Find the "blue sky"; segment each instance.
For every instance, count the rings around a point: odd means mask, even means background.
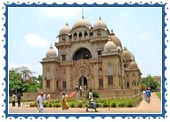
[[[82,13],[82,7],[71,8],[65,7],[66,8],[38,7],[10,7],[8,12],[8,19],[9,17],[8,26],[8,54],[9,60],[8,62],[9,68],[13,68],[21,66],[25,66],[29,67],[32,71],[36,72],[35,75],[42,74],[42,67],[40,62],[45,55],[49,48],[51,44],[54,46],[55,42],[59,40],[55,37],[57,36],[61,27],[65,25],[66,21],[71,27],[77,21],[81,19]],[[102,7],[84,7],[84,15],[87,20],[89,20],[92,25],[98,20],[99,16],[101,16],[102,20],[106,23],[109,30],[113,29],[113,30],[116,35],[121,41],[122,45],[134,54],[136,62],[142,73],[142,76],[153,75],[162,75],[162,54],[161,56],[162,48],[162,33],[161,29],[162,21],[161,8],[157,7],[108,7],[110,8]]]

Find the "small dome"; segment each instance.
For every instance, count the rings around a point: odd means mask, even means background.
[[[125,60],[132,60],[133,58],[130,51],[127,50],[127,48],[124,48],[123,53],[122,55]]]
[[[113,41],[108,41],[104,46],[104,52],[116,51],[114,50],[116,50],[116,46]]]
[[[89,21],[83,17],[82,18],[82,19],[74,23],[73,28],[73,29],[77,27],[83,27],[81,26],[87,27],[91,27],[91,25]]]
[[[99,19],[100,20],[97,20],[93,27],[93,30],[102,29],[106,29],[107,27],[105,23],[101,18],[100,16]]]
[[[135,61],[133,60],[128,67],[130,69],[137,69],[138,67]]]
[[[71,30],[71,28],[67,23],[60,29],[59,34],[60,35],[65,34],[69,34]]]
[[[123,51],[121,50],[123,49],[119,46],[115,49],[119,52]]]
[[[53,48],[52,45],[47,52],[46,55],[46,57],[56,57],[57,56],[56,52]]]
[[[119,37],[115,36],[115,33],[114,35],[113,30],[111,30],[111,35],[110,33],[111,37],[111,40],[117,45],[115,46],[120,46],[122,49],[122,46],[121,41],[117,38]]]

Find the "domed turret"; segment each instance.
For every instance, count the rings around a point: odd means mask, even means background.
[[[116,50],[116,46],[113,41],[111,41],[109,40],[104,46],[104,52],[116,51],[114,50]]]
[[[53,48],[52,45],[47,52],[46,55],[46,57],[56,57],[57,56],[56,52]]]
[[[100,16],[99,19],[100,20],[97,20],[93,27],[93,30],[102,29],[107,29],[107,27],[105,23],[101,18]]]
[[[123,49],[119,46],[115,49],[119,52],[123,51],[121,50]]]
[[[73,29],[79,27],[89,27],[87,28],[91,27],[91,26],[90,22],[86,19],[85,19],[83,15],[82,19],[74,23],[73,27],[71,28]]]
[[[132,60],[133,58],[131,52],[126,49],[128,48],[124,48],[122,55],[125,60]]]
[[[137,69],[138,67],[135,61],[133,59],[132,61],[128,67],[130,69]]]
[[[71,28],[67,23],[60,29],[59,34],[60,35],[65,34],[69,34],[71,30]]]
[[[120,46],[122,49],[122,45],[121,42],[118,38],[113,32],[113,30],[111,30],[111,35],[110,33],[111,39],[116,45],[116,46]]]

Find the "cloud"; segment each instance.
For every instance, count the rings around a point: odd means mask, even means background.
[[[39,9],[47,16],[50,17],[61,17],[68,18],[76,16],[82,13],[82,8],[80,7],[44,7]],[[83,10],[90,10],[90,8],[83,8]]]
[[[28,69],[32,70],[33,69],[32,65],[25,63],[19,64],[13,63],[15,62],[10,62],[9,65],[9,69],[21,67],[21,66],[28,67]]]
[[[149,33],[145,32],[141,35],[140,40],[142,40],[146,39],[149,35]]]
[[[131,13],[128,11],[123,11],[125,12],[121,12],[121,16],[126,17],[130,17]]]
[[[30,33],[28,35],[27,33],[24,37],[26,44],[31,45],[29,46],[40,47],[45,47],[49,45],[49,42],[46,40],[37,35]]]

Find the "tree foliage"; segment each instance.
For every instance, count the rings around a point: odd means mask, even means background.
[[[33,76],[33,72],[31,71],[26,67],[20,67],[13,69],[9,70],[9,93],[12,94],[12,92],[16,92],[15,93],[19,91],[22,92],[36,92],[37,90],[42,88],[42,77],[41,75],[37,76],[39,77]]]
[[[145,81],[143,81],[141,85],[142,89],[145,89],[149,87],[152,89],[150,90],[156,90],[159,86],[160,88],[160,84],[150,75],[148,76],[147,76]]]

